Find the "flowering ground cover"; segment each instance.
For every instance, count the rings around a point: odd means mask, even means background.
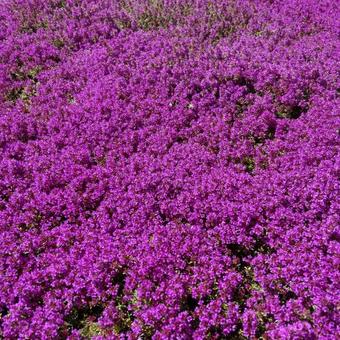
[[[190,0],[0,0],[0,337],[12,339],[336,339],[339,332],[340,286],[339,263],[339,180],[340,168],[339,145],[339,2],[332,0]]]

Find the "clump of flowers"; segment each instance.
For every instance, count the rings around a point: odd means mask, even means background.
[[[339,127],[339,83],[338,74],[339,44],[338,8],[334,1],[300,0],[224,0],[220,1],[196,0],[99,0],[2,0],[0,12],[0,337],[10,339],[335,339],[339,331]]]

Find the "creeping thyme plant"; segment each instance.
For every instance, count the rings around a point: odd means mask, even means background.
[[[339,332],[340,290],[339,259],[339,182],[340,168],[339,145],[340,130],[339,99],[339,1],[329,0],[0,0],[0,335],[4,339],[281,339],[336,339]]]

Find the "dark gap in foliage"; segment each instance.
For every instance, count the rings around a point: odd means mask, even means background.
[[[249,134],[249,138],[253,145],[256,146],[264,144],[267,140],[272,140],[275,138],[276,128],[276,124],[270,124],[267,129],[264,135],[265,136],[259,136],[253,133],[251,133]]]
[[[43,298],[41,295],[35,295],[31,296],[28,300],[32,306],[43,306],[44,303]]]
[[[1,325],[1,320],[6,316],[9,314],[9,307],[8,309],[7,305],[2,305],[0,309],[0,323]]]
[[[297,296],[293,291],[289,290],[289,291],[279,293],[279,298],[280,302],[282,305],[286,304],[286,302],[292,299],[296,299],[297,297]]]
[[[190,101],[192,100],[194,95],[201,93],[202,91],[203,90],[201,86],[197,84],[196,83],[193,87],[192,91],[187,94],[186,99]]]
[[[60,63],[61,62],[61,58],[60,57],[56,55],[53,55],[49,57],[49,60],[51,60],[56,63]]]
[[[170,188],[168,190],[168,196],[170,199],[174,199],[178,196],[180,192],[180,188],[178,187],[173,186],[175,185],[170,185]]]
[[[104,197],[104,194],[99,197],[95,199],[87,198],[84,199],[81,205],[82,209],[86,212],[92,213],[97,210],[97,209],[100,205]]]
[[[171,142],[167,144],[166,148],[168,149],[166,150],[170,150],[174,144],[182,144],[187,142],[188,140],[188,138],[183,136],[176,136]]]
[[[176,84],[172,82],[168,84],[168,88],[167,95],[169,98],[172,98],[175,92]]]
[[[251,296],[251,291],[249,287],[249,285],[246,279],[242,279],[244,280],[239,284],[234,292],[233,296],[233,300],[237,303],[241,312],[242,312],[245,310],[247,301]]]
[[[48,28],[48,24],[46,21],[42,21],[40,22],[29,22],[22,24],[21,28],[20,29],[20,33],[25,33],[29,34],[38,33],[36,32],[40,29],[44,29]]]
[[[243,76],[241,76],[234,79],[234,83],[237,85],[246,87],[247,91],[247,93],[251,93],[252,94],[256,93],[256,90],[254,85],[252,81],[249,79]]]
[[[175,143],[180,144],[182,144],[188,141],[188,138],[180,136],[177,136],[175,139]]]
[[[339,233],[337,233],[336,231],[334,232],[330,235],[329,240],[332,241],[340,242],[340,237]]]
[[[218,101],[220,98],[220,89],[218,85],[214,94],[216,100]]]
[[[152,326],[148,325],[143,325],[142,329],[142,333],[141,338],[143,340],[151,340],[155,332],[155,330]]]
[[[24,91],[24,87],[20,87],[18,88],[14,88],[8,91],[6,95],[5,94],[5,99],[8,101],[13,102],[17,101],[23,95]]]
[[[198,300],[194,298],[193,298],[191,294],[188,294],[188,295],[184,297],[181,303],[180,309],[181,311],[185,311],[194,312],[194,311],[198,305]]]
[[[220,151],[220,147],[218,146],[210,146],[209,148],[208,146],[208,150],[212,153],[216,155],[218,155]]]
[[[253,247],[252,254],[254,256],[255,256],[259,253],[263,254],[267,254],[267,255],[275,253],[275,250],[268,245],[264,240],[263,238],[259,237],[260,238],[255,238],[255,243]]]
[[[211,326],[208,331],[208,338],[216,339],[223,339],[224,337],[224,333],[223,335],[222,328],[219,326]]]
[[[116,274],[113,278],[112,280],[112,284],[114,285],[118,285],[118,287],[117,296],[121,296],[123,293],[125,282],[126,277],[125,268],[121,268]]]
[[[236,101],[236,108],[234,116],[233,114],[233,119],[232,124],[236,118],[241,118],[243,115],[248,106],[248,104],[245,100],[241,99],[240,99]]]
[[[43,219],[43,215],[39,212],[35,212],[35,213],[30,223],[27,224],[23,223],[19,224],[18,228],[19,228],[20,231],[28,231],[39,227],[41,222]]]
[[[230,251],[231,255],[231,256],[235,256],[241,258],[245,257],[247,256],[249,252],[248,252],[247,248],[242,245],[235,243],[231,243],[227,245],[227,249]]]
[[[213,35],[212,40],[212,45],[215,46],[220,42],[220,40],[229,36],[236,32],[236,27],[229,25],[224,24],[218,28],[216,33]]]
[[[57,48],[57,49],[61,49],[65,46],[65,42],[61,39],[54,39],[52,42],[53,46]]]
[[[272,294],[277,295],[279,299],[281,305],[285,305],[289,300],[298,298],[297,297],[297,295],[293,292],[289,286],[283,278],[279,279],[272,283],[274,284],[274,288],[269,288],[272,292]]]
[[[0,194],[0,201],[1,199],[4,203],[8,203],[10,198],[10,194],[5,192],[6,191],[2,191]]]
[[[273,140],[275,137],[276,130],[276,126],[274,125],[270,125],[267,130],[266,133],[266,139]]]
[[[235,243],[228,244],[227,248],[230,252],[232,256],[236,257],[237,261],[234,261],[235,269],[238,272],[242,275],[242,282],[239,284],[234,292],[233,300],[237,302],[241,311],[245,310],[247,301],[251,296],[253,290],[261,290],[261,286],[259,284],[255,279],[253,270],[249,263],[249,258],[255,257],[259,253],[268,254],[272,252],[271,248],[265,243],[263,239],[259,238],[251,248],[246,248],[245,246]],[[256,222],[255,218],[254,220],[250,222],[250,225],[254,225]]]
[[[239,244],[233,243],[227,245],[227,249],[230,251],[231,255],[237,258],[237,261],[234,261],[235,266],[235,270],[241,274],[243,278],[241,283],[239,284],[234,292],[233,300],[238,303],[241,311],[245,310],[246,301],[251,295],[250,288],[249,284],[252,279],[250,276],[248,263],[245,259],[249,254],[249,250],[245,247]]]
[[[74,307],[69,314],[65,319],[65,321],[71,330],[72,329],[76,329],[78,330],[84,327],[85,324],[87,319],[90,318],[94,321],[98,320],[98,319],[101,315],[104,309],[104,306],[100,304],[97,304],[93,306],[88,305],[83,307]]]
[[[166,214],[162,212],[161,213],[160,209],[158,213],[161,220],[162,225],[164,226],[168,224],[169,223],[169,219]]]
[[[54,228],[61,225],[62,224],[68,220],[68,218],[66,216],[62,215],[58,216],[55,216],[53,219],[52,224],[51,222],[51,227]]]
[[[307,109],[299,105],[295,105],[291,106],[281,106],[277,112],[275,113],[278,118],[295,119],[299,119],[302,114],[303,113],[307,112]]]
[[[168,27],[172,22],[173,18],[169,17],[167,18],[163,16],[158,14],[158,15],[148,11],[145,11],[138,19],[137,24],[140,29],[147,31],[155,29],[164,28]]]
[[[257,339],[261,339],[264,335],[267,330],[267,324],[273,322],[274,320],[274,315],[270,313],[268,314],[258,313],[261,315],[258,315],[258,323],[255,335]]]
[[[174,221],[180,224],[188,224],[189,222],[186,217],[185,217],[181,215],[178,215],[174,217]]]
[[[242,322],[240,321],[238,321],[236,326],[234,330],[226,335],[224,336],[218,337],[219,340],[244,340],[248,339],[246,337],[242,335]]]
[[[118,286],[117,294],[115,298],[116,307],[119,312],[119,316],[120,316],[119,320],[115,325],[115,330],[120,334],[129,331],[132,323],[135,318],[132,312],[129,307],[129,302],[123,301],[126,276],[127,268],[125,265],[124,267],[120,268],[112,280],[112,284]]]
[[[60,1],[55,1],[51,3],[51,8],[54,9],[60,9],[65,8],[67,3],[66,0],[58,0]]]
[[[10,76],[13,81],[22,81],[27,79],[27,77],[25,73],[23,71],[19,70],[14,72],[10,72]]]
[[[242,161],[242,163],[245,167],[246,172],[249,172],[247,173],[252,174],[255,168],[255,160],[251,157],[245,157]]]
[[[288,114],[288,117],[292,119],[296,119],[300,117],[302,113],[303,112],[304,112],[303,108],[300,106],[296,105],[296,106],[291,107]]]
[[[219,290],[218,292],[218,288],[215,283],[214,286],[212,288],[212,293],[208,295],[203,297],[203,301],[205,305],[209,304],[211,301],[215,300],[218,296]]]

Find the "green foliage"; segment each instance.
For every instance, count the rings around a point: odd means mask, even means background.
[[[295,119],[299,118],[304,111],[305,111],[302,107],[298,105],[288,106],[280,105],[278,110],[276,111],[276,115],[278,118]]]
[[[103,334],[102,330],[98,325],[96,322],[85,321],[84,327],[81,330],[81,335],[86,339],[90,339],[95,336],[101,335]]]
[[[248,156],[250,157],[246,157],[242,160],[242,164],[246,167],[245,168],[248,173],[252,173],[255,168],[255,162],[253,158],[253,157]]]
[[[65,323],[66,328],[70,331],[74,329],[80,330],[81,333],[85,336],[92,336],[101,332],[96,322],[102,313],[104,306],[100,304],[91,305],[90,304],[81,308],[74,307],[66,318]]]

